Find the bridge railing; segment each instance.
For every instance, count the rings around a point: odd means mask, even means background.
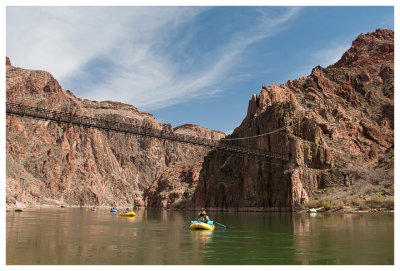
[[[159,130],[127,123],[109,121],[105,119],[83,116],[72,113],[50,110],[42,108],[26,106],[25,105],[6,102],[6,113],[20,116],[53,121],[88,127],[96,128],[115,132],[126,133],[174,141],[189,144],[197,145],[231,153],[251,155],[266,158],[272,158],[287,161],[289,160],[289,156],[284,154],[279,154],[262,151],[260,150],[247,148],[236,144],[232,141],[228,143],[217,140],[196,137],[194,136],[171,132],[164,130]]]

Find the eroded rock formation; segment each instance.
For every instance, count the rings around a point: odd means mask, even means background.
[[[69,205],[84,206],[98,205],[172,207],[206,207],[210,209],[257,210],[281,211],[295,209],[308,200],[315,189],[338,185],[351,186],[357,176],[362,178],[376,170],[393,171],[394,150],[394,32],[389,30],[378,30],[373,33],[361,34],[338,62],[326,68],[317,66],[310,75],[279,85],[263,86],[259,95],[254,94],[250,100],[246,117],[227,139],[240,138],[269,133],[264,136],[231,142],[244,147],[260,149],[268,152],[291,155],[288,162],[270,158],[261,160],[250,156],[233,156],[227,153],[211,151],[207,156],[208,149],[178,143],[62,124],[7,115],[6,122],[6,200],[8,208]],[[109,101],[99,102],[79,99],[70,90],[64,90],[49,72],[22,69],[12,66],[10,60],[6,58],[7,101],[105,119],[110,121],[130,123],[161,130],[215,139],[225,137],[223,133],[206,129],[195,125],[185,125],[174,128],[170,125],[157,122],[151,114],[145,113],[130,105]]]
[[[375,33],[362,34],[353,42],[351,47],[338,62],[326,68],[319,66],[313,69],[310,75],[280,85],[263,86],[258,96],[254,94],[249,102],[248,112],[242,123],[228,138],[239,138],[268,133],[283,127],[288,127],[283,131],[251,139],[232,141],[240,145],[272,152],[291,155],[290,162],[284,162],[274,159],[254,159],[248,156],[240,157],[214,152],[209,154],[206,158],[192,202],[193,206],[223,209],[246,210],[293,210],[308,200],[309,194],[319,188],[340,184],[347,185],[353,181],[351,173],[362,167],[365,172],[381,169],[393,170],[394,122],[394,31],[378,29]]]
[[[199,147],[155,139],[122,134],[100,130],[7,115],[6,120],[6,196],[7,208],[24,207],[36,207],[45,205],[58,206],[62,205],[89,206],[93,205],[104,206],[153,206],[158,207],[185,206],[185,202],[190,199],[197,181],[203,159],[209,150]],[[10,60],[6,58],[6,79],[7,101],[59,111],[65,111],[91,117],[102,118],[109,121],[135,124],[149,128],[213,139],[218,139],[225,136],[222,132],[214,131],[195,125],[186,125],[174,128],[169,124],[161,124],[150,114],[142,112],[130,105],[109,101],[100,102],[77,98],[71,91],[63,89],[49,72],[23,69],[12,66]]]

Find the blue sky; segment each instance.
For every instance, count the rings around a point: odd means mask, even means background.
[[[169,7],[6,7],[6,52],[14,66],[50,71],[65,89],[70,89],[79,97],[94,100],[112,100],[124,102],[138,107],[142,111],[152,113],[158,121],[176,126],[191,123],[229,133],[240,124],[246,114],[248,102],[252,94],[260,92],[262,85],[279,84],[310,74],[312,68],[318,65],[325,67],[337,61],[360,33],[374,32],[377,28],[394,29],[394,7],[335,6],[325,7],[266,7],[209,7],[203,6]]]

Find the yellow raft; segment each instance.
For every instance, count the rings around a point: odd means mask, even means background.
[[[120,216],[129,217],[134,217],[136,214],[133,212],[129,212],[125,213],[121,213],[117,214]]]
[[[191,225],[189,227],[190,230],[214,230],[215,226],[212,223],[212,221],[208,221],[211,222],[211,223],[206,223],[198,221],[191,221]]]

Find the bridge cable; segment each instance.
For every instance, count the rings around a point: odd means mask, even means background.
[[[293,124],[288,125],[277,129],[263,134],[251,136],[238,138],[226,139],[220,139],[220,141],[230,141],[241,140],[260,137],[267,135],[273,134],[284,130],[296,124],[297,123],[293,123]]]

